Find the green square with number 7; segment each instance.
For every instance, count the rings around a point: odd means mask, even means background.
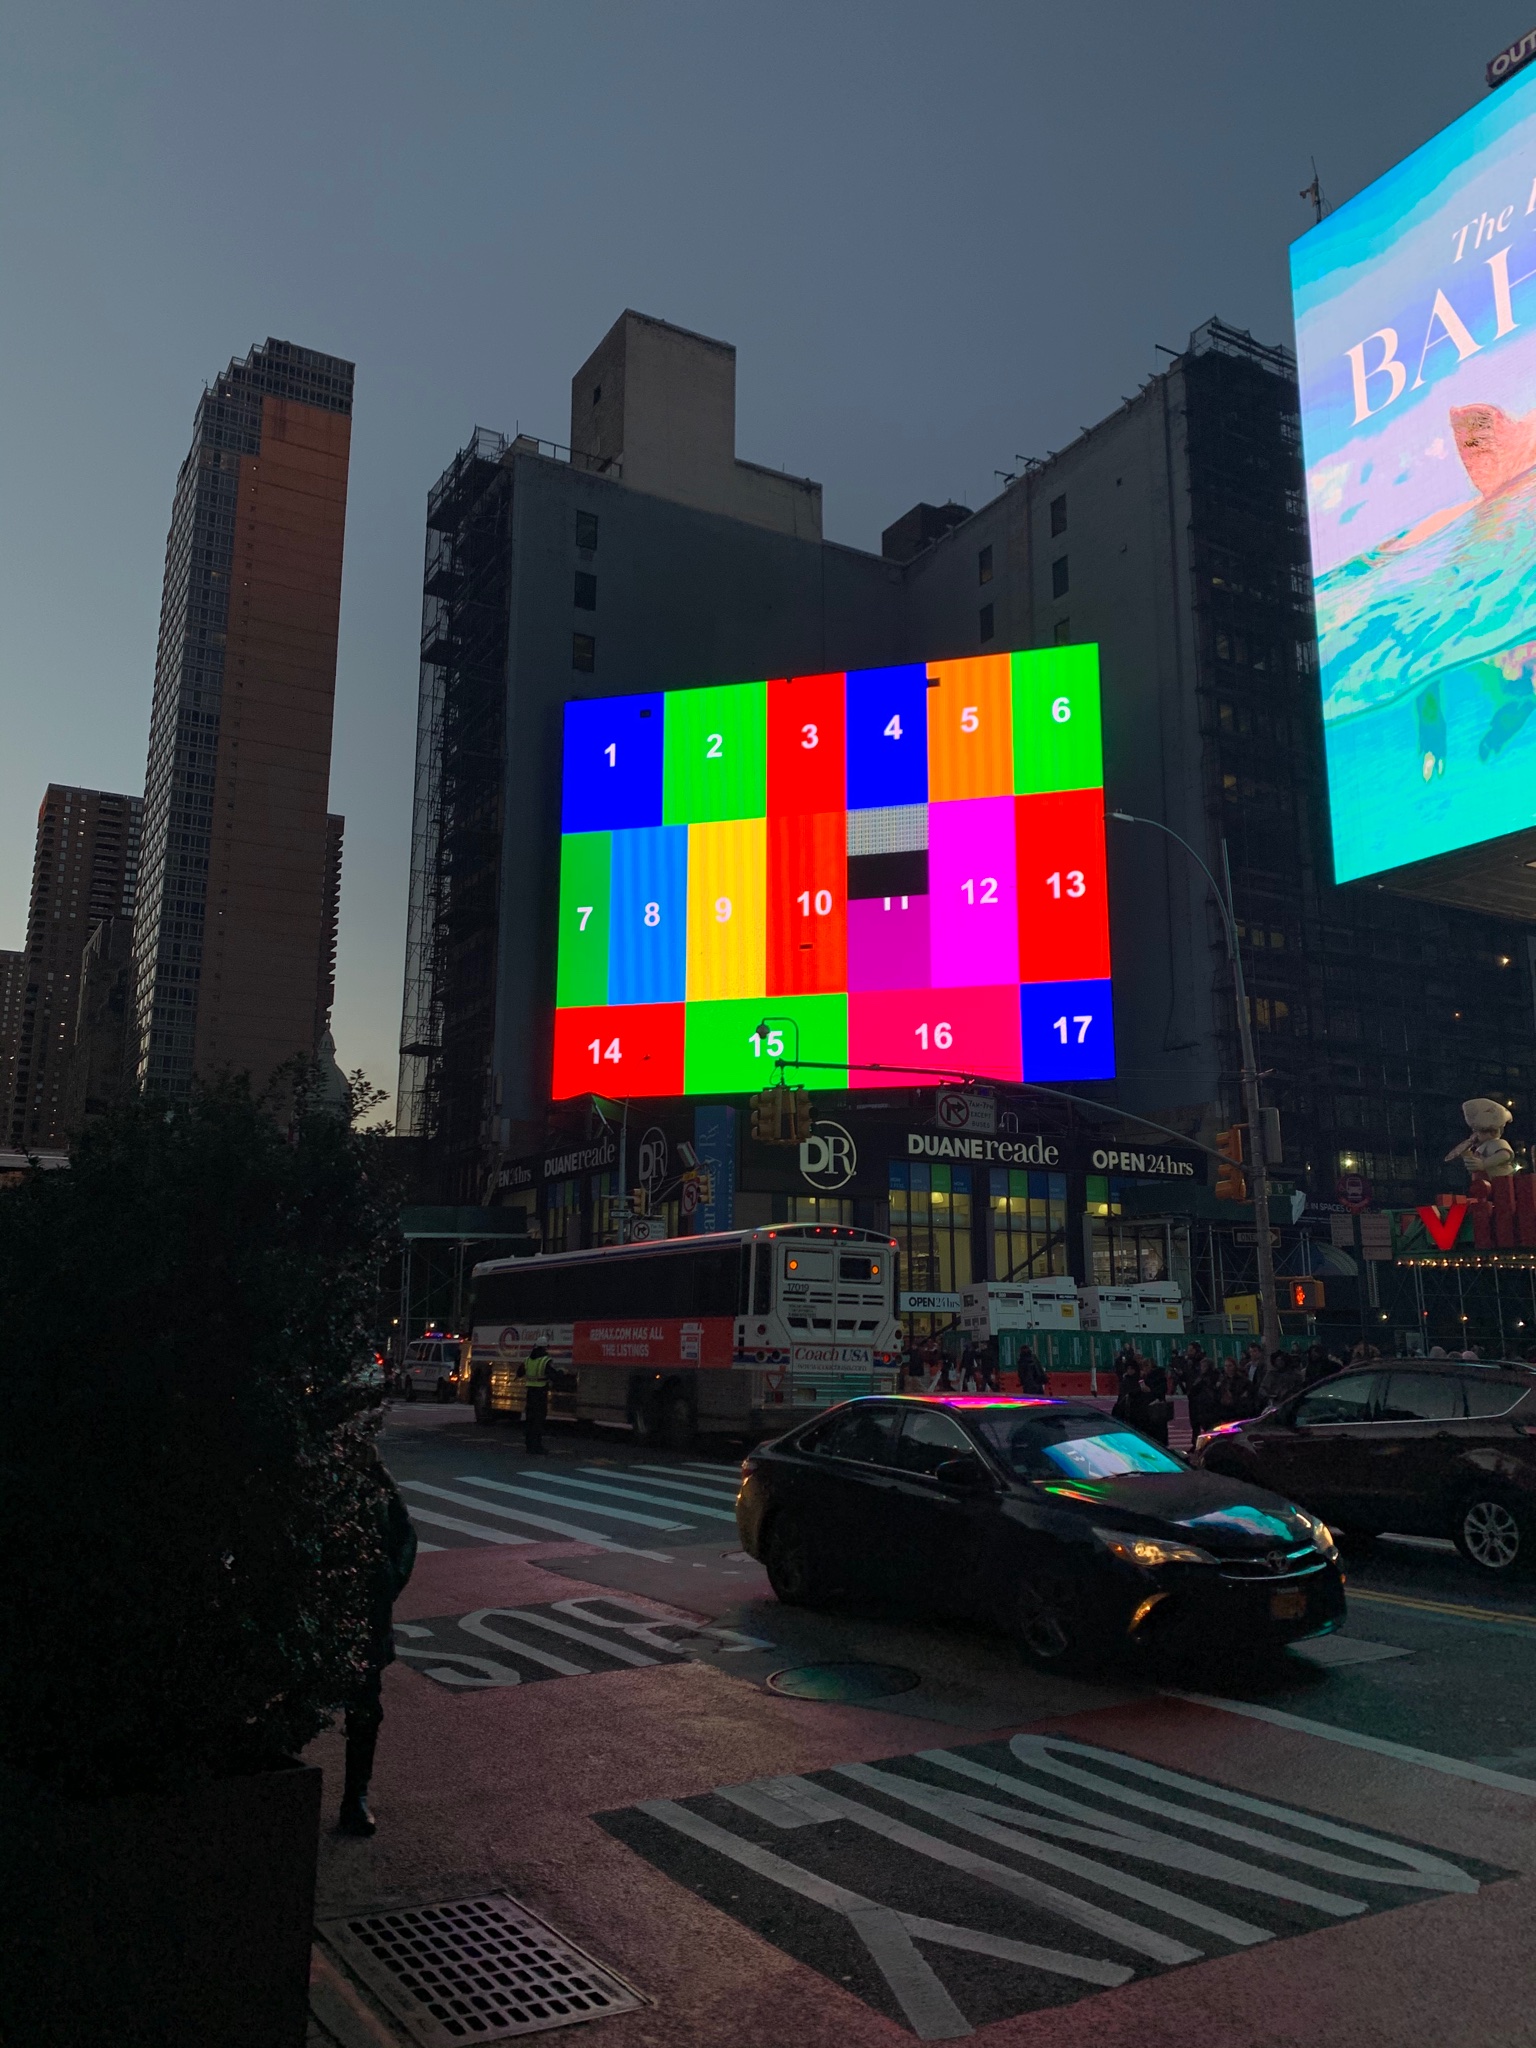
[[[686,1007],[685,1086],[687,1093],[746,1093],[784,1082],[813,1090],[847,1087],[848,997],[842,993],[689,1002]],[[802,1068],[795,1067],[794,1060],[828,1063]],[[789,1062],[780,1072],[780,1056]]]
[[[1017,653],[1011,656],[1014,771],[1014,792],[1021,795],[1102,787],[1103,779],[1098,647],[1085,644]]]

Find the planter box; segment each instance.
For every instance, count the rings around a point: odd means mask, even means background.
[[[29,1779],[0,1768],[0,2040],[24,2048],[304,2048],[321,1790],[321,1771],[294,1763],[256,1775],[192,1784],[182,1793],[91,1802],[62,1800]]]

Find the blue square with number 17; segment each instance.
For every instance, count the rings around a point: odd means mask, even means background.
[[[562,829],[565,833],[655,827],[662,823],[664,700],[660,692],[603,699],[571,701],[565,706]]]
[[[1021,989],[1022,1070],[1025,1081],[1051,1082],[1113,1078],[1115,1071],[1111,981],[1100,979],[1025,984]]]

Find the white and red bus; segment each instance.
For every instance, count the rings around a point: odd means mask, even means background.
[[[630,1428],[643,1440],[681,1445],[697,1434],[739,1435],[786,1428],[796,1419],[853,1395],[894,1390],[899,1342],[896,1241],[877,1233],[849,1226],[785,1224],[622,1246],[482,1262],[473,1269],[471,1380],[477,1417],[484,1422],[523,1410],[522,1364],[535,1340],[545,1343],[552,1358],[550,1416]]]

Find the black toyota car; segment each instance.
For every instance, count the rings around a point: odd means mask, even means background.
[[[1061,1400],[964,1395],[860,1399],[840,1406],[751,1453],[745,1461],[736,1514],[744,1549],[765,1564],[775,1595],[786,1604],[816,1605],[839,1594],[870,1595],[1002,1625],[1015,1635],[1033,1662],[1058,1669],[1092,1664],[1127,1646],[1272,1646],[1335,1629],[1345,1617],[1344,1589],[1332,1535],[1318,1518],[1257,1487],[1201,1471],[1090,1404]]]

